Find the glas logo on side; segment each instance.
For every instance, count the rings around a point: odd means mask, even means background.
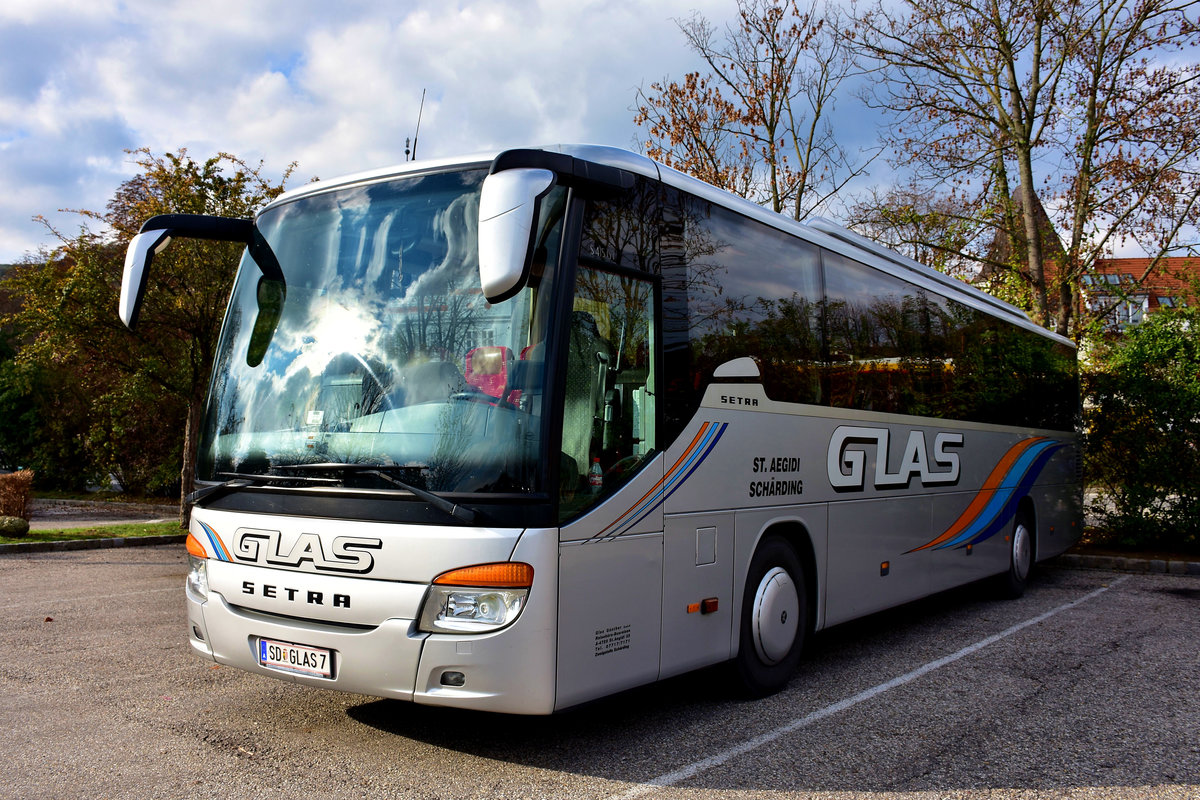
[[[279,531],[251,529],[239,529],[235,535],[234,555],[239,561],[294,568],[299,568],[307,562],[319,571],[350,574],[364,574],[370,572],[374,565],[374,556],[368,551],[381,549],[382,541],[376,538],[341,536],[332,538],[330,552],[326,552],[320,536],[314,533],[302,533],[289,545],[285,545]]]
[[[948,452],[946,448],[963,446],[962,433],[939,432],[934,436],[932,454],[928,448],[924,431],[910,430],[897,471],[888,472],[890,431],[885,429],[849,426],[839,426],[832,435],[828,449],[827,472],[831,486],[838,490],[863,489],[867,479],[866,468],[868,451],[873,449],[875,457],[872,485],[876,488],[908,486],[913,477],[917,477],[922,485],[954,484],[958,481],[960,472],[959,453]]]

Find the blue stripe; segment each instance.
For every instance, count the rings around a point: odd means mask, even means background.
[[[219,538],[211,527],[204,523],[198,521],[198,523],[203,530],[210,544],[212,550],[215,554],[218,560],[225,561],[231,561],[230,556],[223,546]]]
[[[730,423],[721,423],[710,428],[701,444],[692,455],[676,473],[676,476],[662,486],[658,492],[646,501],[646,504],[653,503],[638,517],[607,537],[617,536],[637,525],[659,507],[687,481],[718,443]]]
[[[1060,443],[1048,440],[1032,447],[1014,464],[1001,482],[1001,488],[970,525],[956,537],[939,545],[935,549],[945,549],[975,544],[991,537],[1000,531],[1016,512],[1018,501],[1025,496],[1052,455],[1064,446]]]
[[[1047,462],[1062,445],[1057,445],[1039,455],[1035,463],[1022,479],[1021,483],[1013,493],[1013,499],[1003,510],[992,523],[968,544],[972,545],[985,540],[1005,529],[1008,523],[1016,514],[1020,499],[1025,497]]]

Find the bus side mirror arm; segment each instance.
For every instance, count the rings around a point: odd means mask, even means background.
[[[266,280],[276,282],[282,287],[284,280],[282,269],[276,257],[252,220],[199,215],[175,214],[155,216],[146,221],[137,235],[131,240],[125,259],[119,305],[120,318],[128,328],[133,329],[137,323],[152,259],[175,238],[192,238],[243,243],[248,247],[251,256],[262,272]]]

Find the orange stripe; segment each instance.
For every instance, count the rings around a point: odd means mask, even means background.
[[[645,500],[658,491],[676,469],[684,462],[702,439],[707,429],[714,423],[704,422],[698,433],[681,456],[655,485],[625,511],[612,523],[592,538],[597,538],[603,535],[622,521],[628,513],[642,504]]]
[[[1022,441],[1012,447],[995,466],[972,501],[953,524],[941,535],[929,543],[917,548],[913,552],[933,547],[954,537],[968,526],[986,506],[1002,483],[1003,479],[1011,467],[1029,447],[1046,437],[1034,437]]]

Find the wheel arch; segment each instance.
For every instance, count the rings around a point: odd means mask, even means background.
[[[752,537],[747,536],[744,567],[738,579],[740,603],[735,618],[731,666],[741,685],[753,697],[765,696],[785,687],[799,665],[809,635],[815,630],[817,590],[817,552],[808,527],[798,520],[776,518],[755,529]],[[777,571],[793,576],[793,580],[780,582]],[[803,616],[789,616],[789,609],[801,610]],[[803,584],[803,593],[796,592],[797,584]]]

